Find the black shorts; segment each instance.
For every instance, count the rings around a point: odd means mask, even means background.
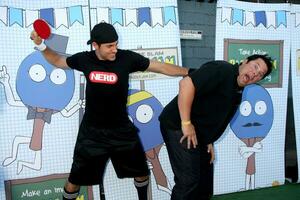
[[[140,177],[149,175],[149,170],[146,161],[145,154],[138,136],[137,130],[134,126],[130,124],[126,127],[110,129],[101,129],[89,126],[85,122],[81,122],[79,131],[75,147],[72,167],[69,178],[69,182],[78,185],[91,185],[100,184],[102,181],[104,172],[108,161],[110,158],[116,173],[119,178]]]

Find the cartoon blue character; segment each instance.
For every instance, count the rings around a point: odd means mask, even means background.
[[[75,85],[75,79],[73,70],[66,70],[59,68],[57,68],[47,62],[40,51],[34,51],[23,60],[19,67],[16,78],[16,90],[21,100],[16,100],[12,91],[9,81],[10,77],[5,66],[0,69],[0,81],[4,86],[8,104],[14,106],[26,106],[28,109],[27,120],[33,120],[33,129],[31,137],[17,135],[14,139],[12,146],[12,154],[4,160],[2,164],[3,166],[7,166],[13,163],[17,159],[18,149],[20,144],[30,144],[29,147],[35,154],[33,163],[22,160],[18,160],[17,171],[17,175],[23,170],[23,166],[36,170],[41,170],[42,156],[41,156],[43,132],[45,122],[49,124],[51,123],[51,118],[54,113],[60,112],[64,117],[68,117],[74,114],[79,109],[85,106],[84,101],[78,100],[80,101],[69,110],[64,109],[69,103],[73,96]],[[54,34],[52,36],[52,40],[48,41],[48,45],[54,50],[59,53],[61,53],[62,42],[56,44],[56,46],[53,46],[56,36],[63,40],[68,38]]]
[[[243,158],[247,159],[246,177],[245,186],[245,190],[254,189],[255,187],[255,153],[261,152],[263,147],[261,141],[266,137],[270,130],[272,126],[274,117],[273,105],[271,97],[267,90],[261,86],[256,84],[252,84],[245,87],[242,95],[242,99],[239,108],[230,122],[230,126],[235,135],[242,141],[246,144],[240,147],[239,152]]]
[[[161,104],[153,95],[146,91],[141,91],[133,89],[129,90],[128,103],[127,102],[129,117],[135,125],[135,126],[139,128],[139,136],[141,140],[148,162],[148,164],[152,171],[156,181],[158,189],[171,194],[171,188],[166,176],[161,166],[158,156],[160,150],[164,142],[160,131],[160,127],[159,123],[158,118],[163,108]]]

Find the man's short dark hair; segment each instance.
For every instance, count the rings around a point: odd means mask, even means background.
[[[261,55],[259,54],[255,54],[250,56],[247,58],[247,63],[252,60],[257,60],[255,59],[261,58],[266,64],[268,69],[263,78],[264,78],[269,75],[272,71],[273,67],[273,63],[272,65],[273,60],[272,58],[268,56],[268,54]]]

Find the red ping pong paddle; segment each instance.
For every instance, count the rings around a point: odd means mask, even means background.
[[[50,27],[46,21],[42,19],[38,19],[34,21],[33,26],[34,29],[37,33],[42,39],[46,39],[50,37],[51,31]]]

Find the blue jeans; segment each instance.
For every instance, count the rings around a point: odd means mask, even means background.
[[[207,151],[207,145],[199,145],[195,148],[187,149],[187,144],[186,140],[182,143],[180,143],[180,139],[183,135],[182,130],[172,130],[164,128],[161,124],[161,131],[167,148],[170,161],[171,165],[174,175],[175,185],[173,188],[171,198],[173,200],[206,200],[210,199],[213,193],[213,164],[209,164],[211,156]],[[197,138],[199,142],[202,138]]]

